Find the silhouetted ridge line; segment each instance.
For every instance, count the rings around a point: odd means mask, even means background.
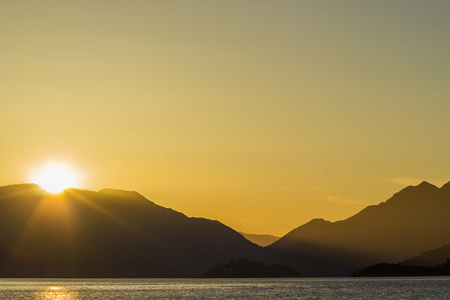
[[[232,257],[244,257],[267,264],[282,264],[298,270],[302,276],[346,276],[367,266],[383,263],[392,264],[448,244],[450,233],[450,187],[449,182],[440,188],[425,182],[415,186],[406,187],[384,202],[367,207],[348,219],[332,222],[321,219],[314,219],[296,228],[271,245],[263,248],[250,242],[237,232],[219,222],[201,218],[190,218],[183,214],[155,204],[136,192],[105,189],[98,192],[73,189],[69,189],[57,195],[47,193],[37,185],[29,184],[0,187],[0,277],[196,277],[216,263],[225,261]]]
[[[248,241],[237,232],[219,222],[201,218],[190,218],[178,212],[156,205],[138,193],[105,189],[98,192],[70,189],[56,195],[45,193],[38,185],[17,185],[0,187],[0,277],[196,277],[218,261],[223,261],[229,258],[256,253],[262,249]]]
[[[299,270],[303,276],[343,276],[348,275],[355,270],[378,263],[391,263],[400,261],[408,257],[416,256],[429,249],[437,248],[447,243],[450,235],[450,219],[448,215],[450,208],[450,195],[447,184],[441,189],[427,182],[423,182],[417,186],[410,186],[403,189],[386,201],[376,205],[368,206],[350,218],[332,223],[319,219],[313,220],[295,229],[267,248],[284,257],[283,264],[292,266]]]
[[[139,193],[135,191],[128,191],[119,189],[105,188],[100,190],[99,189],[98,193],[103,194],[118,196],[129,196],[144,197]]]

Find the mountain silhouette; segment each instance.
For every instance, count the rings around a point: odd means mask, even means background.
[[[218,262],[256,252],[262,248],[248,241],[240,234],[219,222],[200,218],[190,218],[176,211],[156,205],[138,193],[107,189],[98,192],[70,189],[56,195],[46,193],[39,186],[31,184],[0,187],[0,277],[197,277],[210,267]]]
[[[315,219],[293,230],[267,248],[277,257],[283,256],[283,264],[293,266],[304,276],[346,276],[359,269],[379,263],[394,263],[409,257],[414,257],[427,250],[439,247],[449,242],[450,232],[450,220],[448,216],[450,209],[450,182],[440,188],[423,181],[419,186],[408,186],[386,201],[377,205],[367,207],[355,215],[343,221],[329,222],[322,219]]]
[[[157,205],[136,192],[105,189],[97,192],[74,189],[69,189],[60,194],[49,194],[33,183],[0,187],[0,277],[197,277],[211,267],[235,257],[243,257],[266,264],[280,264],[294,268],[303,276],[347,276],[357,270],[380,263],[391,264],[413,257],[416,261],[442,253],[442,259],[446,257],[450,233],[450,182],[440,188],[423,181],[419,186],[410,186],[393,195],[389,200],[366,208],[344,221],[332,222],[321,219],[315,219],[293,230],[274,243],[263,248],[247,240],[239,233],[217,221],[200,218],[190,218],[181,213]],[[428,266],[443,263],[429,260]],[[248,270],[256,266],[247,264]]]

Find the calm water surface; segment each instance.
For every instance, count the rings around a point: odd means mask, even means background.
[[[0,279],[0,299],[53,299],[57,300],[100,299],[180,299],[184,298],[195,299],[336,299],[450,299],[450,277],[416,277],[412,278],[311,278],[289,279]]]

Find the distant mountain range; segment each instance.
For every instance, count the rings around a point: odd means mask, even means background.
[[[295,229],[267,248],[273,251],[277,257],[284,256],[283,263],[297,268],[301,275],[312,276],[348,276],[356,270],[378,263],[392,263],[401,261],[409,257],[414,257],[427,250],[437,248],[450,242],[450,182],[440,188],[423,181],[420,185],[407,187],[396,194],[387,201],[374,206],[370,206],[353,216],[345,220],[336,222],[329,222],[322,219],[316,219]]]
[[[97,192],[71,189],[56,195],[46,193],[38,185],[26,184],[0,187],[0,277],[197,277],[209,270],[219,277],[226,268],[239,267],[240,274],[250,274],[256,270],[262,275],[272,264],[288,266],[275,269],[277,276],[283,276],[278,271],[286,270],[285,276],[291,276],[293,267],[303,276],[348,276],[354,272],[375,264],[403,262],[404,266],[417,262],[425,266],[434,266],[444,263],[450,247],[450,182],[440,188],[423,181],[420,185],[407,187],[385,202],[364,209],[355,215],[343,221],[329,222],[322,219],[315,219],[293,230],[264,249],[248,240],[256,241],[253,235],[241,234],[217,221],[200,218],[190,218],[181,213],[155,204],[138,193],[108,189]],[[221,262],[243,257],[242,264],[225,265]]]
[[[276,236],[264,234],[249,234],[242,232],[238,232],[241,234],[248,240],[260,246],[262,246],[264,247],[269,245],[281,238]]]

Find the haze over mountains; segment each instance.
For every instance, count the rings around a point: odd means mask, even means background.
[[[424,182],[417,186],[410,186],[402,190],[385,202],[365,208],[357,214],[345,220],[331,223],[322,219],[315,219],[293,230],[271,245],[263,248],[245,239],[241,234],[217,221],[200,218],[190,218],[176,211],[159,206],[137,193],[107,189],[96,192],[70,189],[59,195],[46,194],[38,185],[28,184],[0,187],[0,276],[5,277],[197,277],[219,263],[243,257],[269,264],[281,264],[294,268],[303,276],[347,276],[358,270],[377,263],[394,263],[417,256],[426,251],[443,247],[442,253],[446,253],[445,245],[450,242],[450,182],[440,188]],[[437,262],[430,260],[432,266],[446,261]]]
[[[450,244],[447,244],[441,247],[423,252],[421,255],[405,260],[403,262],[396,264],[392,264],[382,263],[370,266],[355,272],[352,276],[450,276]]]
[[[256,244],[264,247],[269,245],[280,239],[281,238],[276,236],[265,234],[250,234],[242,232],[238,232],[241,234],[248,240]]]
[[[431,267],[438,265],[447,260],[450,259],[450,244],[447,244],[438,248],[426,251],[417,256],[405,260],[400,263],[403,265],[412,266],[416,265],[420,266]]]

